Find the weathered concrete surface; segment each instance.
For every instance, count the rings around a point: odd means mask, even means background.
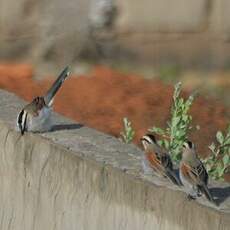
[[[175,1],[167,0],[162,1],[156,0],[149,1],[147,0],[142,1],[136,0],[129,0],[125,1],[119,0],[117,2],[118,8],[122,9],[121,14],[117,21],[118,26],[120,30],[124,31],[143,32],[180,32],[193,31],[197,32],[207,26],[207,15],[208,11],[207,4],[207,0],[196,0],[192,1],[186,0],[173,0]]]
[[[174,64],[196,67],[229,67],[230,54],[229,35],[230,28],[229,17],[229,0],[162,0],[88,0],[70,0],[66,2],[59,0],[44,0],[40,1],[26,0],[0,0],[0,60],[28,61],[35,64],[40,69],[53,69],[57,64],[61,66],[79,61],[79,57],[96,59],[103,58],[123,61],[126,60],[148,62],[155,65]]]
[[[229,15],[230,2],[227,0],[215,0],[217,1],[213,1],[213,10],[211,16],[211,30],[217,33],[216,36],[222,36],[225,41],[229,41],[230,31],[230,13]]]
[[[0,21],[0,30],[1,34],[0,39],[0,45],[1,51],[0,58],[19,60],[19,58],[28,58],[35,62],[43,59],[43,61],[50,60],[63,63],[63,59],[65,59],[67,63],[73,60],[81,51],[87,41],[88,33],[90,25],[88,20],[90,5],[90,0],[70,0],[64,3],[62,0],[41,0],[43,1],[23,0],[16,1],[1,0],[0,5],[1,14]]]
[[[0,229],[26,230],[43,229],[58,229],[63,230],[82,229],[86,230],[93,229],[105,230],[110,229],[143,229],[170,230],[174,229],[199,230],[228,230],[230,225],[230,190],[229,185],[222,185],[212,189],[213,194],[217,195],[222,202],[218,208],[211,206],[202,198],[197,202],[188,202],[185,198],[185,194],[176,187],[161,179],[151,176],[144,176],[141,169],[141,162],[142,152],[134,146],[122,144],[117,139],[75,123],[54,113],[54,126],[53,131],[45,134],[34,134],[28,133],[23,136],[13,130],[16,114],[23,102],[12,94],[0,91],[0,189]]]

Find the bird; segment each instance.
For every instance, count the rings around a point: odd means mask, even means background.
[[[147,160],[148,164],[157,174],[161,176],[166,177],[170,180],[175,184],[181,187],[181,183],[179,179],[176,175],[173,169],[173,164],[171,159],[170,156],[167,151],[158,145],[155,136],[152,134],[146,134],[141,138],[141,142],[143,146],[145,154],[145,159]]]
[[[193,144],[190,140],[184,142],[182,149],[182,158],[180,163],[179,172],[180,177],[181,181],[184,186],[184,189],[187,194],[187,196],[189,200],[194,199],[203,195],[201,194],[204,194],[207,199],[211,202],[215,204],[215,202],[208,188],[208,174],[203,164],[198,157],[196,151],[194,143]]]
[[[64,68],[64,69],[57,78],[56,80],[44,96],[38,96],[33,99],[29,104],[25,105],[23,109],[19,112],[16,121],[16,129],[21,132],[21,135],[25,135],[23,134],[28,131],[35,132],[42,132],[49,131],[51,128],[51,122],[50,118],[51,116],[52,106],[54,99],[54,97],[59,89],[62,85],[66,78],[70,75],[70,71],[68,66]]]

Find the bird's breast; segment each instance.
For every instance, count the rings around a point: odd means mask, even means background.
[[[185,177],[189,175],[189,173],[190,167],[183,163],[181,163],[180,168],[180,170],[183,176],[185,176]]]

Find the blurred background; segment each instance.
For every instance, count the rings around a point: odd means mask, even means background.
[[[156,126],[165,127],[170,115],[170,107],[172,99],[173,86],[176,82],[181,81],[186,95],[193,90],[198,90],[200,95],[194,104],[192,111],[194,125],[200,128],[191,134],[191,138],[198,143],[198,147],[204,156],[208,151],[207,146],[214,140],[216,131],[225,129],[229,122],[230,88],[230,1],[226,0],[115,0],[70,0],[66,1],[58,0],[0,0],[0,87],[13,92],[27,100],[45,91],[65,65],[71,66],[72,76],[66,83],[56,99],[55,110],[86,125],[119,137],[122,129],[122,117],[128,117],[136,131],[135,142],[149,127]]]

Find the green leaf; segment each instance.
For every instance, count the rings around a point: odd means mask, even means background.
[[[223,158],[224,167],[225,166],[227,167],[230,166],[230,156],[226,154]]]
[[[164,140],[164,143],[163,141],[164,145],[163,143],[164,146],[168,151],[169,147],[169,141],[168,140]]]
[[[163,146],[163,140],[158,140],[157,143],[161,146]]]
[[[163,137],[167,136],[170,138],[170,142],[164,139],[159,142],[159,143],[171,152],[172,158],[177,164],[181,158],[181,149],[184,142],[187,138],[189,130],[192,128],[191,123],[192,119],[191,115],[187,114],[193,102],[194,98],[194,94],[190,95],[188,99],[187,100],[184,98],[180,96],[181,90],[181,82],[179,82],[174,86],[173,101],[171,108],[171,118],[167,123],[167,127],[165,130],[160,128],[154,127],[148,131],[153,132]]]
[[[174,126],[178,125],[180,121],[180,117],[174,117],[176,118],[172,119],[172,125]]]
[[[182,120],[186,122],[189,118],[190,117],[186,114],[183,114],[182,116]]]
[[[162,136],[165,135],[166,132],[162,129],[157,127],[151,127],[153,128],[149,129],[149,131],[157,134]]]
[[[211,165],[206,164],[206,170],[209,171],[211,170]]]
[[[178,100],[177,100],[180,94],[181,90],[181,82],[179,82],[175,85],[174,90],[173,98],[174,104],[175,106],[178,102]]]
[[[134,137],[135,133],[136,132],[132,129],[131,122],[127,119],[129,118],[124,117],[126,118],[123,118],[123,121],[124,131],[120,132],[120,136],[121,135],[124,142],[127,143],[131,143]]]
[[[223,144],[224,140],[224,137],[221,131],[218,131],[216,135],[216,137],[217,141],[221,144]]]
[[[212,143],[209,147],[209,149],[213,152],[215,152],[215,148],[216,148],[214,143]]]
[[[227,129],[227,133],[230,133],[230,124],[229,124]]]

